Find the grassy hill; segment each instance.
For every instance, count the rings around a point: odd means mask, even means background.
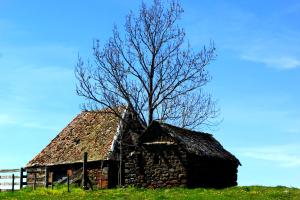
[[[71,188],[71,192],[69,194],[66,187],[60,187],[53,190],[49,189],[40,188],[34,191],[29,188],[12,193],[13,192],[0,192],[0,199],[38,199],[36,200],[61,199],[65,200],[74,199],[130,199],[137,200],[146,199],[150,200],[155,199],[178,199],[217,200],[236,200],[240,199],[251,200],[274,200],[300,200],[300,189],[295,188],[281,187],[282,186],[274,187],[252,186],[247,187],[234,187],[220,190],[210,189],[204,189],[200,188],[194,189],[174,188],[170,189],[138,189],[134,188],[101,190],[91,191],[84,191],[79,188]]]

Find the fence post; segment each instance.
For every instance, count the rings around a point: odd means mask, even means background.
[[[45,170],[45,187],[48,188],[48,181],[49,177],[48,172],[48,168],[46,165]]]
[[[51,188],[53,191],[54,183],[54,179],[53,181],[54,174],[53,176],[54,172],[52,170],[51,177]]]
[[[67,180],[68,192],[70,192],[69,186],[70,184],[70,177],[68,173],[67,175]]]
[[[83,159],[83,189],[87,190],[88,189],[87,186],[87,152],[84,152]]]
[[[36,187],[36,178],[37,176],[35,172],[34,174],[34,181],[33,188],[35,191]]]
[[[22,168],[20,168],[20,189],[24,188],[23,187],[23,177],[24,169]]]
[[[14,192],[15,178],[14,174],[12,174],[12,192]]]

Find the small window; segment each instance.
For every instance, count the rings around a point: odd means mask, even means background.
[[[159,155],[155,154],[153,160],[153,164],[160,164],[160,160]]]

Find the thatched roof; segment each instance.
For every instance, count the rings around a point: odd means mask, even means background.
[[[71,163],[82,162],[83,153],[86,152],[88,153],[88,161],[107,160],[112,146],[112,145],[120,120],[115,116],[106,112],[102,111],[96,112],[83,112],[76,117],[51,141],[49,145],[44,148],[40,153],[27,164],[27,167],[38,166],[46,166]]]
[[[240,165],[239,160],[232,154],[223,148],[223,147],[211,134],[200,132],[190,130],[181,128],[164,123],[161,123],[154,121],[148,128],[140,138],[141,142],[148,140],[153,141],[145,144],[151,144],[155,145],[160,144],[173,144],[169,141],[163,142],[164,139],[161,140],[161,142],[153,140],[153,136],[154,129],[160,128],[159,129],[160,134],[169,136],[173,139],[189,152],[196,155],[206,157],[211,157],[223,159],[228,160],[235,162]]]

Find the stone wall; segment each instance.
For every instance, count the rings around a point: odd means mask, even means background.
[[[232,161],[206,157],[200,157],[194,154],[190,154],[176,144],[171,145],[153,144],[151,145],[144,145],[134,150],[129,148],[124,151],[124,184],[127,186],[131,185],[138,187],[156,188],[165,187],[200,187],[219,188],[223,188],[237,185],[237,164]]]
[[[186,153],[181,148],[176,145],[168,145],[156,144],[154,145],[145,145],[141,147],[137,150],[130,152],[125,153],[129,156],[124,155],[124,173],[125,185],[131,185],[139,187],[157,188],[162,187],[185,186],[187,182],[186,157]]]

